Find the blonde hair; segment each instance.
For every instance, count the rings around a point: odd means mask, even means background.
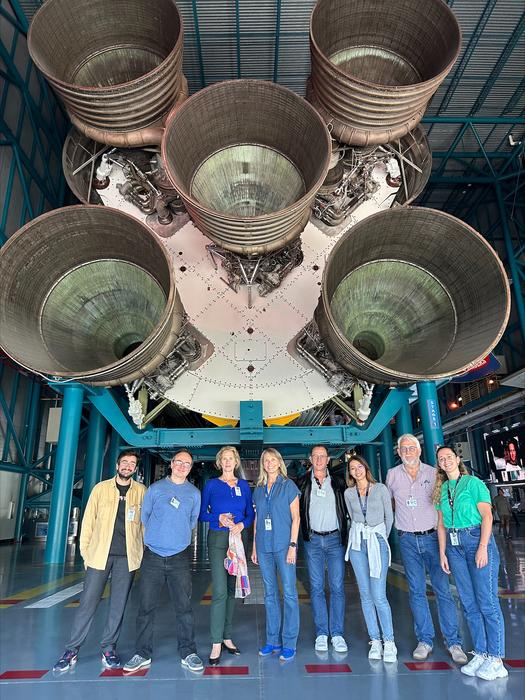
[[[216,462],[215,460],[216,468],[220,471],[222,471],[221,460],[225,452],[229,451],[233,454],[235,462],[234,473],[237,473],[241,465],[241,459],[237,449],[233,446],[223,446],[218,452],[216,456]]]
[[[352,488],[356,486],[356,481],[350,474],[350,464],[352,461],[356,461],[364,467],[366,471],[366,478],[369,483],[376,483],[376,481],[372,474],[369,466],[366,460],[362,457],[358,455],[352,455],[348,461],[347,471],[346,476],[346,482],[349,488]]]
[[[283,478],[287,480],[287,471],[286,466],[282,457],[280,453],[274,448],[266,448],[262,453],[260,457],[259,464],[259,474],[256,485],[261,486],[266,485],[268,480],[268,476],[264,468],[264,464],[263,464],[265,456],[269,456],[274,457],[278,460],[279,464],[279,471]]]
[[[441,498],[442,486],[448,479],[446,472],[439,466],[437,459],[439,452],[444,449],[450,449],[456,457],[460,458],[452,447],[444,445],[437,448],[436,453],[436,463],[437,469],[436,478],[432,493],[432,500],[435,505],[440,504]],[[469,473],[466,467],[460,459],[458,468],[461,475],[468,475]]]

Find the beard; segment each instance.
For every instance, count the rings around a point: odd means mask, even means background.
[[[133,475],[133,472],[128,474],[126,474],[122,473],[120,469],[117,469],[117,473],[120,479],[124,480],[125,481],[130,481]]]
[[[419,463],[419,457],[415,457],[410,459],[406,458],[402,459],[402,461],[405,466],[412,467],[417,466]]]

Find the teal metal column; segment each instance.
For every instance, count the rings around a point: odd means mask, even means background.
[[[103,467],[103,462],[106,433],[106,420],[93,405],[91,406],[88,430],[86,456],[83,481],[82,504],[82,515],[85,511],[85,509],[90,494],[94,486],[101,480]]]
[[[396,434],[398,438],[402,435],[409,433],[413,433],[413,427],[411,413],[410,404],[407,399],[406,403],[404,403],[396,416]]]
[[[25,439],[24,452],[26,461],[29,465],[33,463],[36,438],[39,426],[40,408],[41,386],[40,382],[34,381],[31,390],[31,395]],[[21,475],[19,493],[18,508],[17,512],[14,537],[15,541],[20,541],[27,493],[27,487],[29,479],[29,473],[27,472]]]
[[[419,399],[419,407],[424,445],[424,458],[426,463],[433,465],[435,461],[435,453],[438,446],[444,444],[444,439],[438,401],[436,383],[429,381],[426,381],[417,383],[417,388]]]
[[[381,443],[379,447],[380,458],[381,480],[383,483],[385,480],[387,471],[394,465],[393,456],[393,441],[392,432],[390,424],[387,425],[380,434]]]
[[[118,456],[120,450],[121,438],[119,433],[114,428],[111,431],[110,441],[108,450],[106,463],[104,467],[104,478],[110,478],[114,475]]]
[[[82,386],[77,384],[65,384],[63,392],[63,401],[58,444],[57,448],[49,517],[48,533],[44,560],[45,564],[64,564],[65,556],[74,477],[83,400],[84,390]]]
[[[377,459],[377,445],[369,444],[365,444],[362,446],[363,456],[365,460],[366,460],[375,479],[378,480],[379,477]]]

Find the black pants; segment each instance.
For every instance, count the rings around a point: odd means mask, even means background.
[[[126,604],[135,572],[129,572],[127,556],[109,556],[105,570],[99,570],[88,567],[85,578],[83,591],[80,598],[80,604],[75,614],[70,638],[67,644],[68,649],[79,648],[85,640],[91,626],[94,616],[110,574],[111,574],[111,589],[106,622],[101,641],[101,646],[103,651],[109,650],[115,646],[119,636]]]
[[[139,655],[145,658],[151,658],[153,643],[154,617],[163,585],[167,584],[171,600],[175,610],[177,626],[178,648],[181,658],[196,652],[196,648],[194,636],[194,618],[191,602],[192,588],[191,584],[190,553],[189,548],[170,557],[162,557],[152,552],[146,547],[140,571],[139,592],[139,610],[137,618],[137,641],[136,650]]]

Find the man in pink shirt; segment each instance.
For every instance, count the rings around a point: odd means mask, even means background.
[[[450,591],[448,576],[441,570],[437,534],[437,512],[432,502],[432,492],[436,476],[436,469],[420,461],[421,447],[417,438],[409,433],[399,437],[397,451],[402,463],[387,472],[386,484],[392,496],[395,513],[395,525],[398,531],[401,554],[409,587],[409,600],[414,619],[414,628],[418,643],[413,653],[414,660],[425,660],[432,651],[435,632],[426,592],[426,574],[428,573],[436,597],[439,623],[448,651],[457,664],[467,664],[467,658],[462,648],[458,627],[457,608]]]

